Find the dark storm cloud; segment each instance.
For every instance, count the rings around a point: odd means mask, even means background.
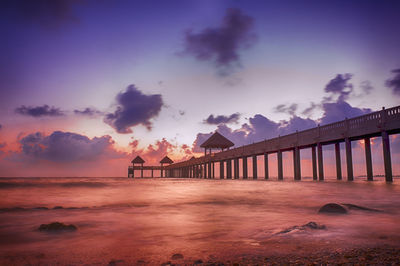
[[[395,76],[391,79],[388,79],[385,83],[385,85],[389,88],[391,88],[393,94],[397,96],[400,96],[400,69],[394,69],[396,70],[392,70],[392,72]]]
[[[132,133],[131,127],[141,124],[145,126],[150,130],[152,125],[150,120],[158,115],[163,105],[162,97],[160,94],[146,95],[137,89],[134,84],[127,87],[126,91],[118,94],[116,98],[118,105],[116,111],[105,115],[104,122],[108,124],[112,127],[119,133]]]
[[[89,108],[86,108],[82,110],[74,110],[74,114],[87,116],[91,117],[100,115],[104,114],[102,112],[92,108],[88,107]]]
[[[227,10],[226,14],[220,27],[206,28],[198,33],[194,33],[193,30],[188,30],[185,35],[185,48],[184,53],[192,55],[197,59],[203,61],[213,61],[220,70],[228,71],[232,67],[234,63],[240,65],[240,58],[238,51],[242,48],[247,48],[253,45],[256,39],[255,34],[251,32],[253,28],[253,18],[243,14],[241,10],[233,8]]]
[[[74,133],[67,132],[56,131],[51,134],[52,135],[46,136],[39,132],[31,134],[19,140],[22,149],[21,153],[26,156],[32,159],[39,159],[57,162],[91,161],[100,158],[117,158],[121,155],[115,151],[112,147],[113,142],[110,136],[95,137],[90,139],[86,136]]]
[[[286,113],[292,115],[294,115],[298,107],[298,105],[294,103],[290,105],[281,104],[275,107],[274,110],[275,112],[280,113]]]
[[[83,2],[78,0],[9,0],[3,0],[0,4],[0,14],[3,13],[7,16],[12,16],[19,20],[24,21],[28,23],[37,23],[45,27],[55,27],[59,26],[63,23],[70,21],[76,21],[77,19],[73,12],[73,7],[76,3]]]
[[[30,116],[34,117],[51,116],[60,116],[64,115],[64,111],[63,113],[59,108],[51,107],[47,105],[39,106],[35,107],[22,105],[22,106],[15,109],[15,112],[22,115]]]
[[[352,78],[352,74],[347,73],[345,74],[339,74],[333,79],[329,81],[324,90],[328,93],[332,93],[335,95],[339,95],[339,96],[338,100],[341,101],[346,100],[349,96],[350,94],[353,90],[353,85],[348,82]]]
[[[240,118],[240,114],[238,113],[234,113],[233,115],[227,116],[222,115],[214,116],[212,113],[206,120],[205,118],[204,123],[209,124],[213,124],[217,125],[223,123],[227,124],[230,123],[237,123],[239,118]]]

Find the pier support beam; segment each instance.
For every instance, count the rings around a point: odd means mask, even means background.
[[[347,172],[347,177],[348,181],[353,181],[354,179],[353,172],[352,157],[352,153],[351,140],[348,138],[345,139],[346,152],[346,156]]]
[[[313,176],[313,180],[317,180],[318,179],[317,172],[317,165],[316,150],[316,146],[312,146],[311,148],[312,154],[312,168]]]
[[[388,133],[386,131],[382,131],[382,139],[383,153],[385,172],[385,178],[386,182],[391,182],[393,181],[392,172],[391,160],[390,145],[390,141]]]
[[[255,155],[252,156],[253,172],[253,179],[257,179],[257,156]]]
[[[283,180],[283,166],[282,155],[282,151],[280,150],[279,149],[277,153],[278,169],[278,180]]]
[[[301,164],[300,155],[300,151],[299,147],[295,147],[295,149],[293,151],[293,156],[294,174],[294,180],[301,180]]]
[[[338,142],[336,143],[335,144],[335,150],[336,164],[336,168],[337,180],[342,180],[341,162],[340,145],[340,143]]]
[[[224,179],[224,161],[221,161],[219,162],[220,166],[220,179]]]
[[[248,177],[247,161],[247,157],[243,156],[245,157],[242,157],[243,169],[242,168],[243,172],[243,179],[247,179]]]
[[[212,164],[211,160],[208,164],[208,179],[211,179],[212,177]]]
[[[232,162],[231,164],[232,160],[230,159],[228,159],[227,162],[227,179],[232,179]]]
[[[322,144],[320,143],[317,144],[318,156],[318,168],[319,176],[319,180],[322,181],[324,180],[324,176],[323,161],[323,155]]]
[[[239,179],[239,160],[238,158],[234,158],[234,177],[235,179]]]
[[[266,180],[269,179],[269,174],[268,159],[268,153],[264,153],[264,168],[265,178]]]
[[[366,162],[367,180],[369,181],[373,181],[373,176],[372,159],[371,150],[370,137],[369,139],[368,137],[364,139],[365,149]]]

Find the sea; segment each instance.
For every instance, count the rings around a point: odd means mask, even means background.
[[[177,258],[184,264],[196,261],[221,260],[232,260],[248,256],[267,256],[291,254],[310,254],[323,251],[334,252],[354,248],[386,245],[400,247],[400,178],[387,185],[382,179],[370,182],[360,178],[353,182],[331,180],[323,181],[301,180],[242,180],[146,178],[142,179],[114,178],[44,178],[0,178],[0,265],[115,265],[119,264],[136,265],[159,265]],[[39,225],[57,222],[76,225],[77,230],[72,232],[45,232],[38,230]],[[329,214],[319,213],[319,208],[328,203],[347,204],[348,214]],[[305,226],[312,221],[314,226]],[[360,207],[348,208],[352,204]]]

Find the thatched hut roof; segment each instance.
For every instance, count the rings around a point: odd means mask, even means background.
[[[229,140],[228,139],[217,132],[214,133],[214,134],[203,143],[200,146],[200,147],[205,148],[223,148],[221,149],[232,147],[230,146],[234,146],[234,143]]]
[[[165,164],[171,164],[174,162],[167,156],[165,156],[160,162],[160,163]]]
[[[135,156],[137,157],[135,158],[130,162],[133,163],[142,164],[146,162],[139,156]]]

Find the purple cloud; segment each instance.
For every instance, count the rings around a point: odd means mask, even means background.
[[[274,110],[275,112],[280,113],[286,113],[290,115],[294,115],[298,107],[298,105],[294,103],[290,105],[281,104],[275,107]]]
[[[204,123],[209,124],[214,124],[216,125],[224,123],[225,124],[233,123],[237,123],[239,118],[240,118],[240,114],[238,113],[234,113],[233,115],[227,116],[222,115],[214,116],[212,113],[206,120],[205,118]]]
[[[46,136],[39,132],[31,134],[19,140],[20,145],[21,143],[22,154],[32,159],[39,159],[57,162],[92,161],[101,158],[118,158],[121,156],[112,148],[113,142],[110,136],[95,137],[90,139],[86,136],[74,133],[67,132],[55,131],[51,135]]]
[[[392,89],[392,93],[395,95],[400,96],[400,69],[394,69],[396,70],[392,70],[392,73],[396,75],[391,79],[388,79],[385,83],[385,84],[387,87]]]
[[[90,116],[91,117],[100,115],[104,114],[102,112],[92,108],[88,107],[83,110],[74,110],[74,113],[78,115]]]
[[[108,124],[112,127],[119,133],[132,133],[131,127],[141,124],[145,126],[150,130],[152,125],[150,120],[158,115],[163,105],[162,97],[160,94],[146,95],[137,89],[134,84],[127,87],[126,91],[118,94],[116,98],[118,105],[116,111],[113,113],[109,113],[105,115],[104,122]]]
[[[344,101],[339,101],[335,103],[324,103],[322,106],[324,112],[319,124],[323,125],[343,120],[346,118],[350,118],[363,115],[371,112],[372,110],[368,108],[362,108],[352,107],[351,105]]]
[[[65,114],[59,108],[51,107],[47,105],[40,106],[34,107],[22,105],[22,106],[15,109],[15,112],[22,115],[30,116],[34,117],[51,116],[62,116]]]
[[[339,96],[338,100],[341,101],[346,100],[350,94],[353,90],[353,85],[348,82],[352,78],[352,74],[347,73],[345,74],[339,74],[327,84],[325,88],[325,92],[334,94],[339,95]]]
[[[235,8],[231,8],[227,10],[221,26],[212,28],[206,28],[199,33],[195,33],[191,30],[188,30],[185,35],[185,48],[184,53],[189,54],[202,61],[213,61],[218,68],[222,70],[221,74],[228,74],[229,71],[234,63],[240,66],[240,59],[238,51],[243,48],[249,48],[255,43],[256,35],[251,32],[253,28],[253,18],[242,13],[241,10]]]

